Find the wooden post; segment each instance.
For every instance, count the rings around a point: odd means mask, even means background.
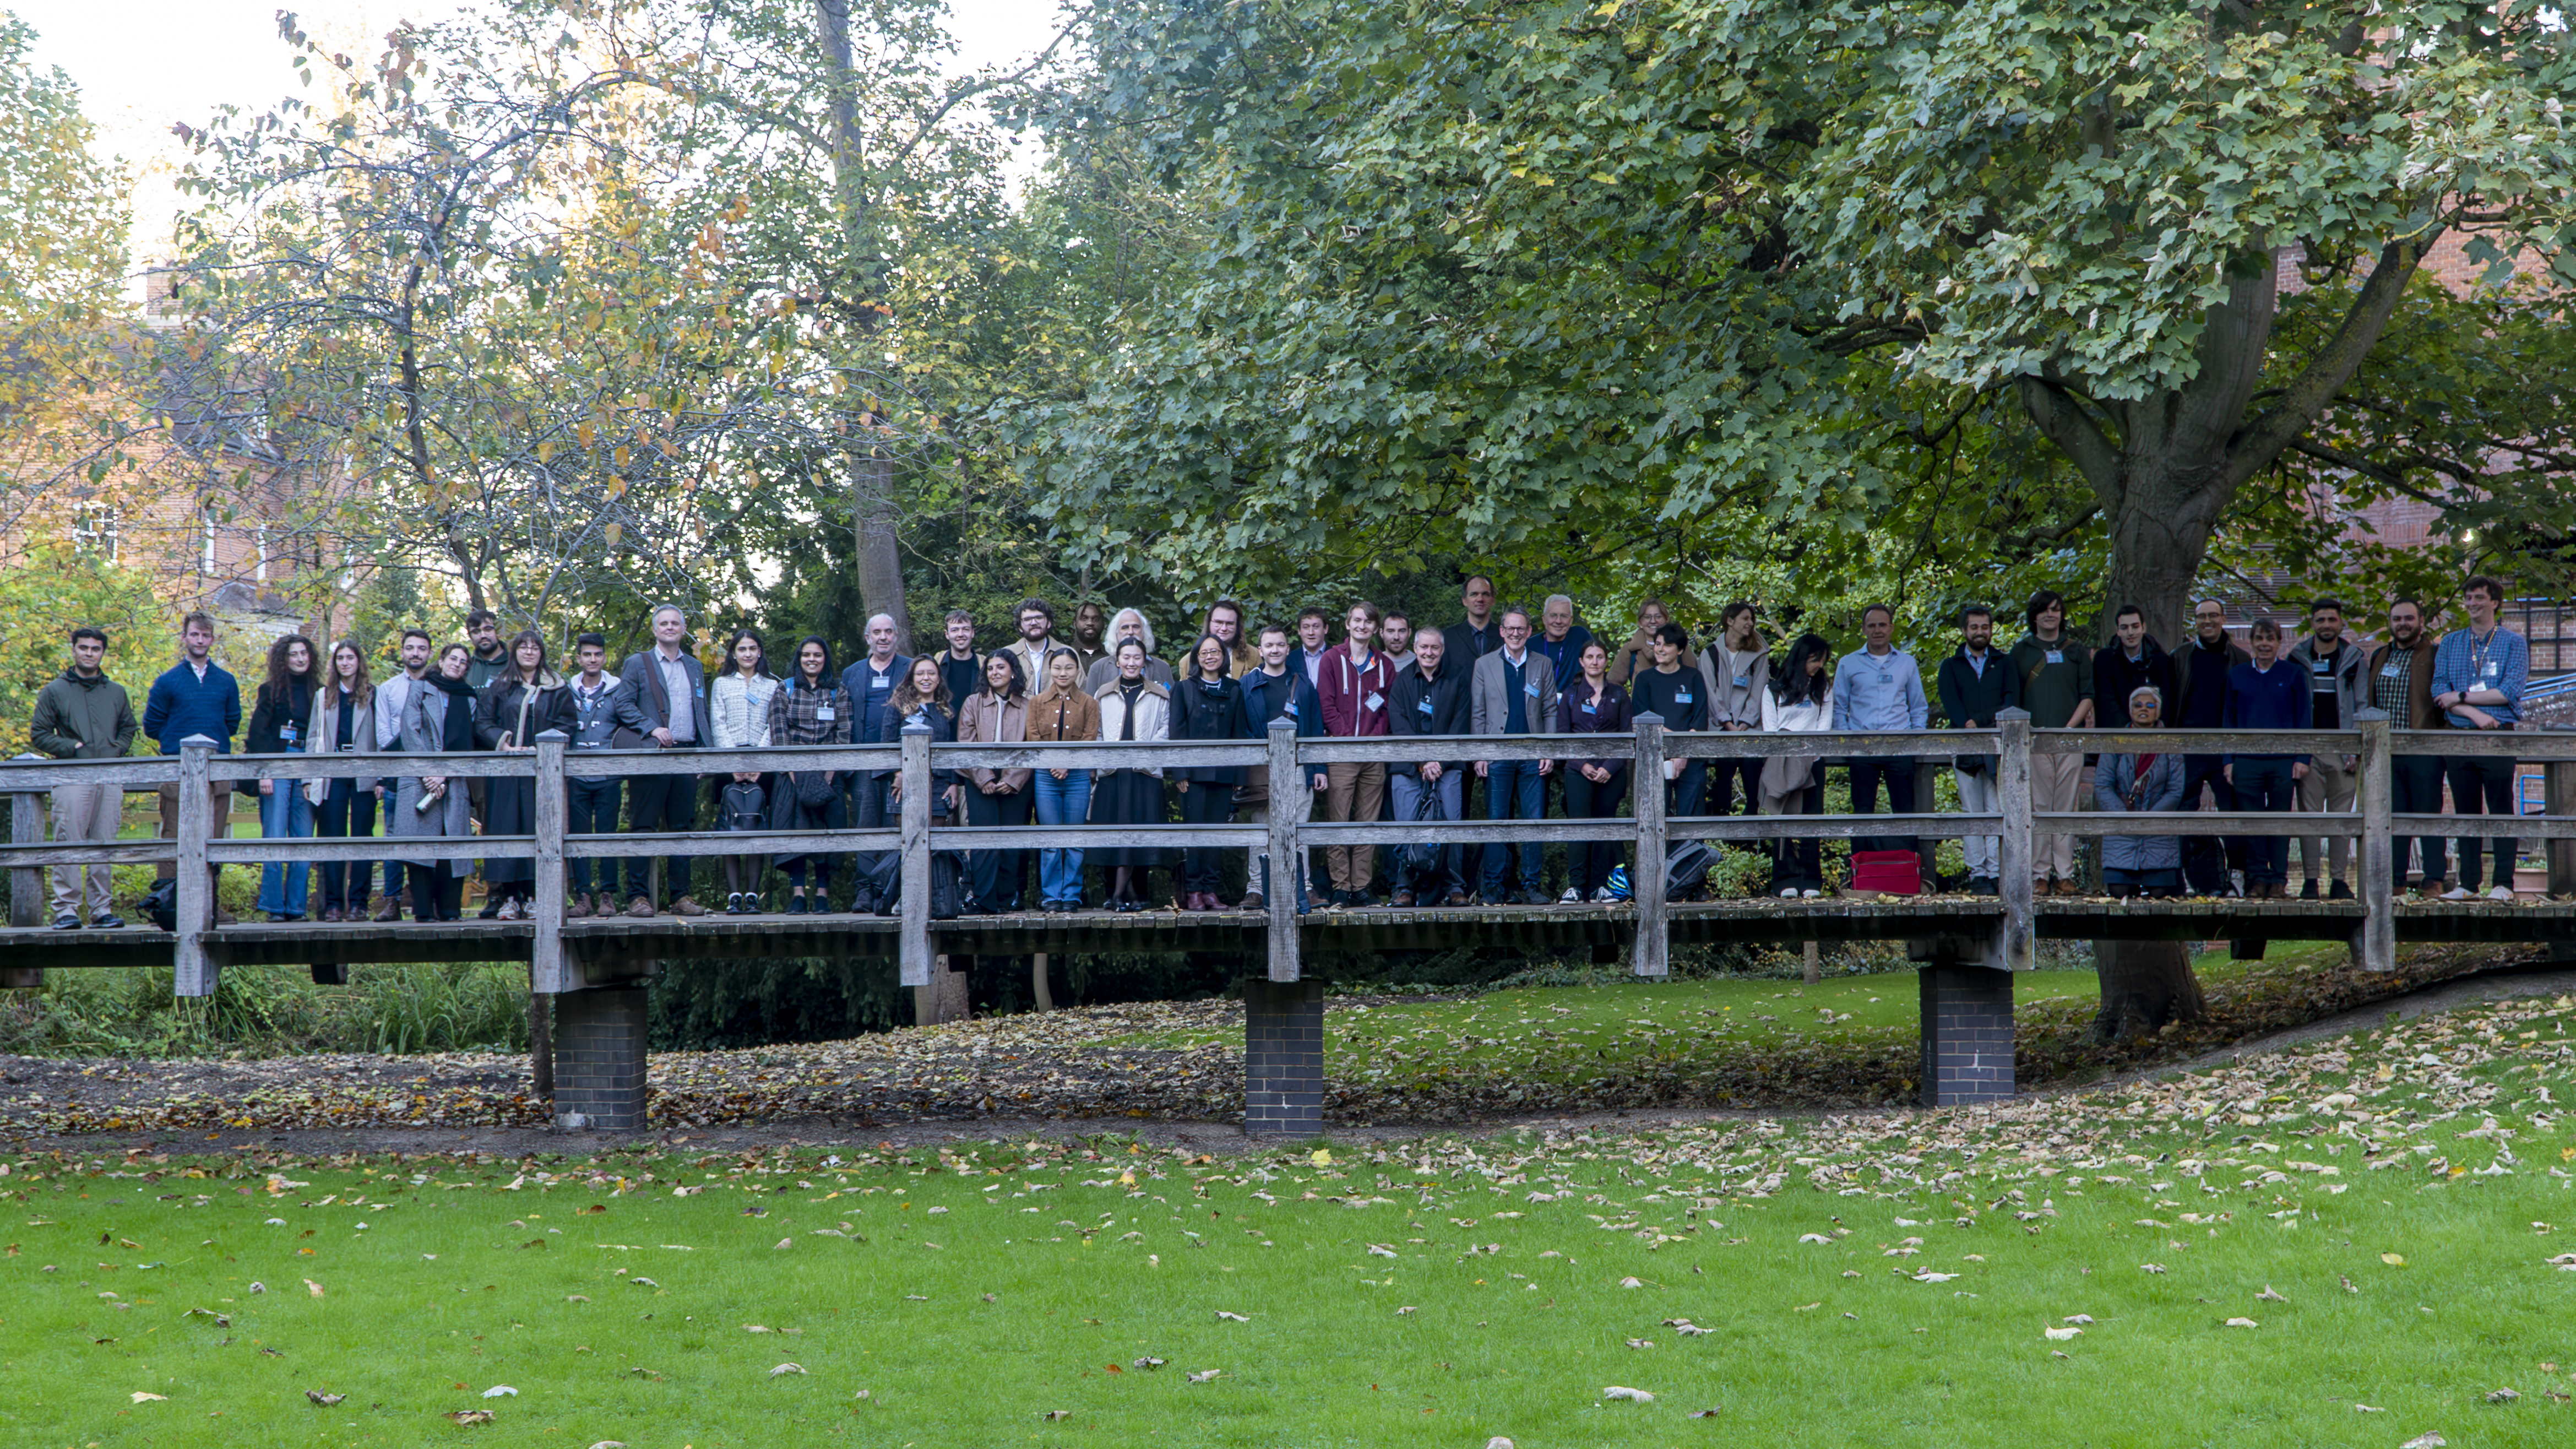
[[[41,867],[16,867],[10,873],[11,902],[10,924],[18,928],[44,925],[45,873]],[[46,797],[30,791],[11,795],[11,842],[22,845],[43,844]],[[42,966],[0,966],[0,988],[40,988],[45,981]],[[85,867],[74,866],[76,882]]]
[[[2363,970],[2390,972],[2395,966],[2394,880],[2395,866],[2393,858],[2391,724],[2386,712],[2373,707],[2357,711],[2356,722],[2360,736],[2358,794],[2362,825],[2357,865],[2366,918],[2356,940],[2356,953]]]
[[[2033,914],[2032,868],[2033,840],[2031,773],[2031,716],[2027,710],[2009,707],[1998,712],[1999,749],[1997,759],[1998,857],[1999,889],[2004,911],[1995,965],[2006,970],[2026,970],[2032,966]]]
[[[207,842],[212,826],[209,779],[210,761],[215,741],[200,734],[182,740],[177,817],[175,942],[173,953],[175,994],[182,997],[205,997],[214,993],[218,971],[208,961],[201,937],[212,926],[215,885],[207,864]]]
[[[1635,717],[1631,799],[1637,835],[1635,860],[1630,873],[1636,914],[1632,958],[1632,973],[1643,978],[1668,975],[1668,909],[1665,862],[1667,837],[1664,788],[1665,738],[1662,717],[1651,713]]]
[[[1267,916],[1267,979],[1276,982],[1296,982],[1302,977],[1299,909],[1303,903],[1300,833],[1312,803],[1305,770],[1298,758],[1294,728],[1289,720],[1281,718],[1270,721],[1266,738],[1270,787],[1267,848],[1270,878],[1264,899]]]
[[[932,781],[930,759],[931,730],[924,724],[910,724],[901,729],[900,800],[900,886],[899,984],[927,991],[933,984],[933,954],[931,934],[931,849],[930,834]],[[920,1020],[934,1020],[936,1016],[924,1015]]]
[[[1032,955],[1031,980],[1034,1008],[1038,1012],[1051,1012],[1054,1008],[1048,976],[1050,957],[1047,952],[1039,952]]]
[[[574,989],[579,983],[567,976],[562,936],[567,902],[567,868],[565,846],[568,817],[566,755],[569,738],[560,730],[547,730],[535,740],[532,893],[534,933],[531,960],[532,990],[546,996]]]

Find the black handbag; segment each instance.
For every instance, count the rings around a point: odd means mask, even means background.
[[[1954,767],[1960,774],[1973,777],[1986,774],[1994,757],[1989,755],[1974,755],[1962,754],[1954,757]]]
[[[792,776],[795,801],[798,805],[808,810],[819,811],[825,809],[837,794],[830,771],[810,770],[797,772]]]

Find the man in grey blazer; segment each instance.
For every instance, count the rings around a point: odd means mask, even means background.
[[[675,604],[662,604],[651,615],[655,647],[630,656],[622,666],[614,711],[622,747],[700,748],[713,740],[704,668],[683,643],[687,630],[684,612]],[[699,778],[690,773],[637,776],[628,783],[629,831],[637,833],[693,831]],[[673,898],[669,909],[681,917],[707,914],[690,893],[690,856],[666,857],[665,889]],[[628,916],[649,918],[656,912],[650,886],[650,857],[629,857],[627,864]]]
[[[1532,627],[1525,611],[1510,608],[1500,616],[1501,648],[1475,659],[1469,686],[1471,729],[1478,736],[1510,736],[1551,733],[1557,709],[1557,688],[1549,658],[1528,648]],[[1488,820],[1544,817],[1546,779],[1552,760],[1476,761],[1475,774],[1484,781]],[[1489,904],[1546,905],[1541,889],[1542,847],[1536,842],[1522,841],[1514,845],[1493,842],[1486,847],[1482,876],[1481,900]],[[1520,853],[1517,893],[1505,884],[1512,850]]]

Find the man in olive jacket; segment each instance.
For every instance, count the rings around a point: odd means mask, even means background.
[[[37,751],[57,760],[122,758],[140,731],[125,688],[106,677],[101,666],[108,642],[102,631],[85,625],[71,633],[72,664],[40,692],[30,723],[30,742]],[[57,786],[51,794],[56,842],[114,840],[122,818],[123,786],[104,782]],[[104,862],[84,867],[60,864],[53,872],[54,927],[69,930],[82,924],[83,884],[93,904],[88,922],[96,928],[115,929],[125,925],[111,910],[112,869]]]

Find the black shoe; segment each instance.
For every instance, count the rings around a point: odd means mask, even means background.
[[[54,919],[53,928],[59,930],[70,930],[80,928],[80,920],[76,913],[64,913],[59,915]]]
[[[1995,879],[1987,877],[1972,877],[1968,883],[1969,894],[1992,897],[1999,895],[1999,884]]]
[[[94,929],[113,930],[125,928],[127,923],[121,918],[109,912],[101,912],[91,918],[90,927]]]
[[[2311,878],[2304,881],[2303,886],[2298,898],[2307,901],[2315,901],[2321,898],[2318,884],[2315,879]]]
[[[2339,880],[2332,883],[2327,893],[2327,898],[2331,900],[2351,900],[2355,898],[2353,890],[2345,883]]]
[[[808,906],[806,898],[801,895],[792,896],[787,907],[787,913],[793,915],[808,914]]]
[[[873,913],[880,917],[894,917],[899,913],[900,905],[899,900],[889,900],[878,901],[873,908]]]
[[[1348,906],[1354,909],[1362,909],[1374,907],[1377,903],[1375,898],[1369,891],[1363,890],[1349,893]]]

